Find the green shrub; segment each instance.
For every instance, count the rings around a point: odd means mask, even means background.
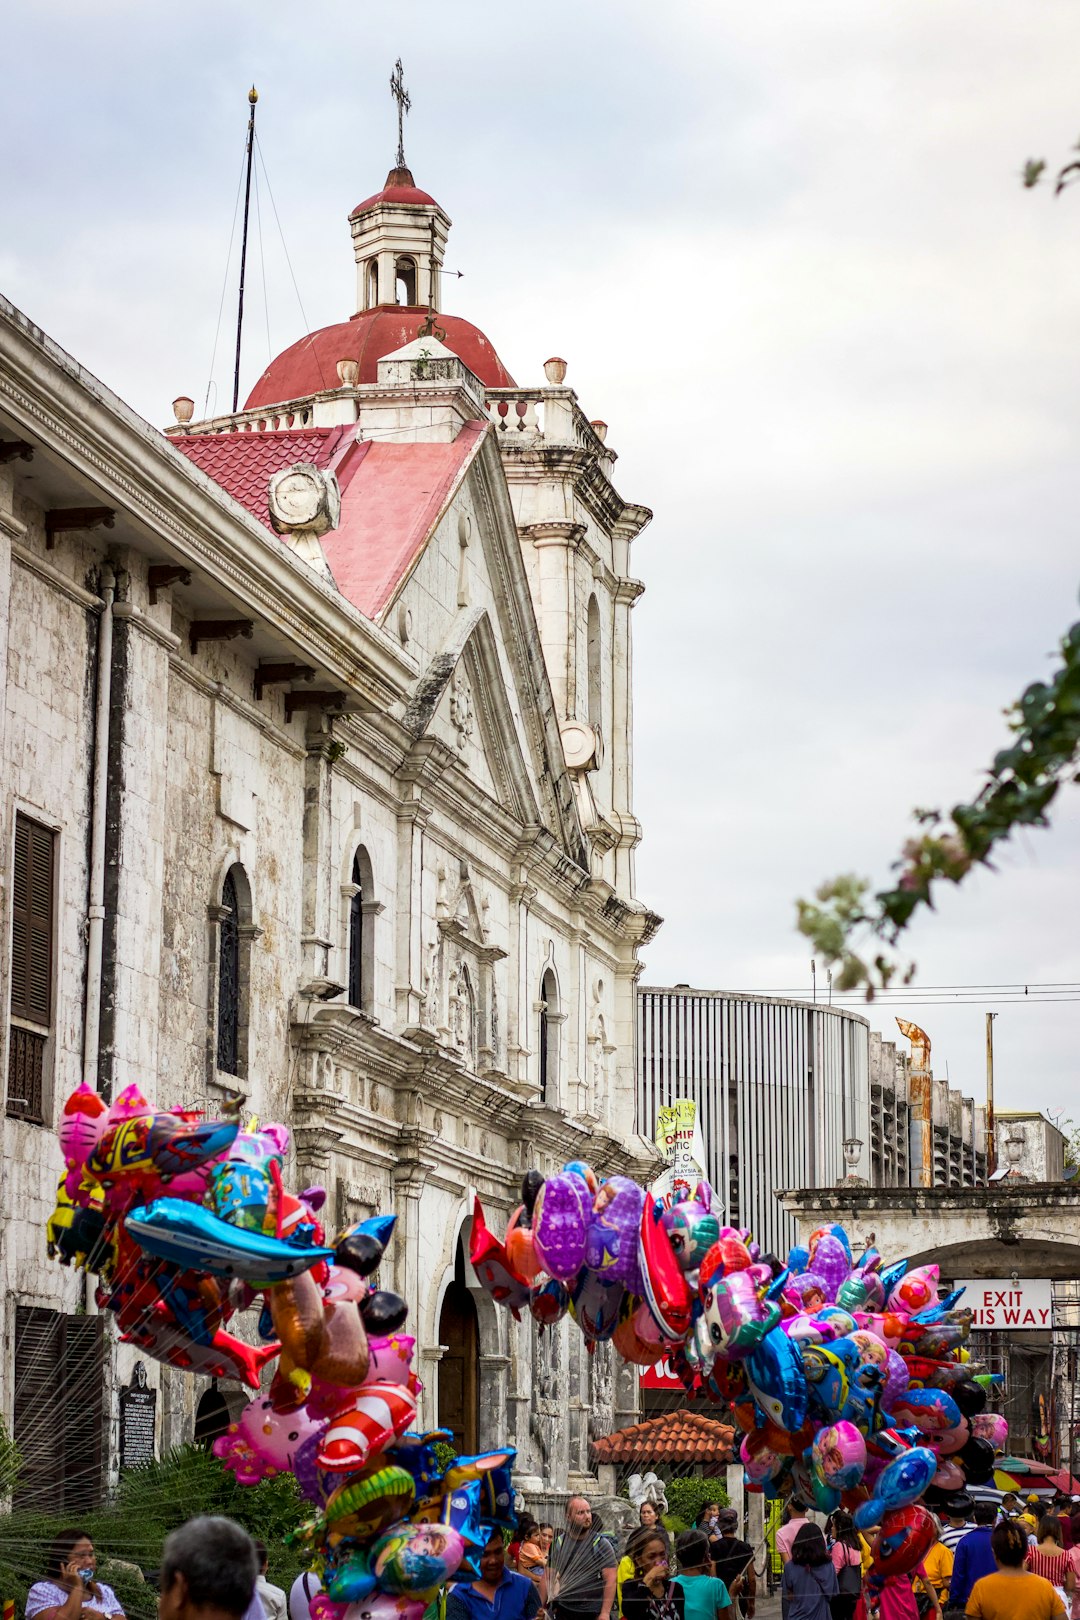
[[[668,1503],[668,1513],[664,1519],[665,1526],[674,1533],[693,1526],[703,1507],[714,1500],[722,1506],[728,1505],[729,1500],[726,1491],[717,1479],[679,1478],[664,1482]]]
[[[241,1486],[216,1458],[200,1448],[185,1446],[167,1453],[159,1460],[123,1474],[114,1502],[93,1512],[58,1515],[32,1511],[0,1515],[0,1596],[16,1600],[17,1614],[22,1612],[28,1587],[43,1577],[45,1553],[54,1537],[74,1521],[93,1537],[102,1579],[114,1588],[129,1620],[157,1620],[157,1593],[154,1584],[166,1535],[188,1519],[199,1514],[221,1514],[236,1520],[267,1545],[270,1579],[287,1590],[304,1566],[294,1550],[284,1544],[285,1535],[312,1514],[290,1474],[249,1487]],[[150,1579],[140,1580],[139,1570]]]

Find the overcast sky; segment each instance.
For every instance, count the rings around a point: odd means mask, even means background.
[[[886,880],[913,807],[970,797],[1005,732],[1001,709],[1047,666],[1059,634],[1077,617],[1080,393],[1080,197],[1022,191],[1018,171],[1031,154],[1063,159],[1080,132],[1080,9],[1073,0],[673,0],[547,0],[541,8],[468,0],[381,6],[38,3],[6,17],[0,253],[0,290],[152,421],[167,422],[176,393],[206,397],[252,79],[258,85],[260,142],[308,322],[313,328],[353,313],[354,273],[346,214],[384,180],[397,136],[386,80],[399,53],[413,98],[405,145],[416,179],[453,217],[445,306],[482,326],[519,382],[538,381],[545,356],[563,354],[587,415],[608,420],[621,493],[656,510],[633,559],[649,590],[635,612],[640,894],[667,919],[647,956],[646,982],[810,991],[809,953],[793,930],[794,899],[842,869]],[[920,987],[1080,981],[1077,891],[1080,819],[1075,788],[1059,804],[1054,832],[1031,834],[912,933]],[[1076,1110],[1080,1005],[1004,1005],[996,1027],[998,1106]],[[242,397],[267,360],[304,330],[264,184],[259,194],[267,298],[255,225]],[[981,1095],[985,998],[960,1007],[922,1006],[873,1011],[878,1028],[905,1010],[931,1033],[935,1072]],[[230,283],[210,405],[228,406],[233,289]]]

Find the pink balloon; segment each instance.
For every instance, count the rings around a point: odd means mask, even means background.
[[[64,1105],[58,1128],[59,1142],[67,1164],[82,1167],[104,1129],[108,1106],[98,1092],[84,1082],[73,1092]]]
[[[274,1410],[268,1398],[258,1397],[248,1404],[237,1423],[231,1426],[227,1434],[214,1441],[213,1451],[235,1475],[239,1484],[252,1485],[292,1470],[296,1453],[305,1442],[323,1428],[323,1419],[312,1417],[303,1407],[291,1412],[279,1413]]]
[[[988,1412],[982,1412],[974,1416],[971,1420],[973,1435],[988,1441],[998,1450],[1004,1449],[1008,1438],[1008,1423],[1002,1415]]]
[[[414,1337],[398,1333],[385,1337],[369,1338],[370,1363],[368,1380],[404,1384],[408,1382],[416,1342]]]

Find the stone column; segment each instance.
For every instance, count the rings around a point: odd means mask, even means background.
[[[317,729],[310,730],[305,738],[306,754],[304,769],[302,943],[303,953],[302,982],[330,977],[332,941],[332,885],[336,864],[333,858],[332,792],[333,764],[344,749],[331,735],[329,721],[323,716]]]
[[[558,718],[562,720],[573,714],[576,700],[576,629],[574,617],[573,547],[585,532],[582,525],[565,519],[532,523],[522,533],[532,541],[537,557],[537,576],[539,581],[538,624]]]
[[[378,255],[378,303],[383,304],[396,304],[396,253],[392,250],[383,250]]]
[[[431,1021],[430,1008],[425,1012],[422,920],[424,915],[423,900],[423,834],[431,813],[419,798],[419,789],[413,786],[412,795],[400,800],[397,809],[398,841],[398,881],[396,887],[396,976],[395,995],[397,1028],[409,1029]]]
[[[527,880],[527,868],[522,864],[517,868],[518,878],[511,886],[509,893],[510,904],[516,908],[516,943],[508,976],[508,999],[506,1037],[506,1069],[511,1081],[522,1082],[529,1080],[528,1063],[531,1035],[528,1025],[534,994],[529,982],[528,939],[529,909],[538,891]]]
[[[418,1375],[424,1387],[419,1400],[416,1427],[422,1431],[433,1429],[438,1426],[438,1389],[439,1365],[448,1347],[437,1344],[433,1344],[418,1349],[419,1366]]]
[[[630,616],[633,605],[645,588],[636,580],[623,578],[618,581],[614,595],[614,618],[612,651],[613,719],[611,740],[612,808],[620,834],[616,848],[615,887],[620,894],[634,894],[634,850],[640,838],[640,831],[633,815],[633,778],[632,763],[633,735],[632,638]]]

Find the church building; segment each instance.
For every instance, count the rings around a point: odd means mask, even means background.
[[[158,1104],[218,1111],[227,1099],[292,1131],[291,1184],[325,1186],[331,1226],[386,1210],[399,1218],[382,1281],[409,1301],[424,1426],[449,1426],[463,1450],[513,1443],[525,1492],[597,1489],[589,1441],[635,1414],[636,1384],[569,1325],[543,1337],[491,1303],[467,1264],[474,1194],[501,1230],[525,1170],[584,1157],[602,1173],[649,1175],[652,1149],[635,1131],[635,995],[639,951],[660,921],[635,895],[630,613],[641,590],[630,554],[651,513],[620,495],[605,423],[588,419],[556,358],[532,384],[515,383],[483,331],[441,307],[449,215],[415,181],[401,158],[384,185],[348,216],[357,278],[354,310],[279,354],[235,413],[200,422],[184,398],[164,433],[143,421],[10,304],[0,300],[0,949],[0,1070],[6,1077],[0,1220],[2,1412],[25,1451],[22,1500],[78,1509],[98,1498],[119,1466],[121,1391],[149,1380],[157,1448],[217,1429],[245,1398],[239,1387],[137,1363],[94,1309],[92,1282],[45,1261],[45,1229],[62,1163],[55,1134],[58,1105],[85,1077],[107,1097],[134,1081]]]

